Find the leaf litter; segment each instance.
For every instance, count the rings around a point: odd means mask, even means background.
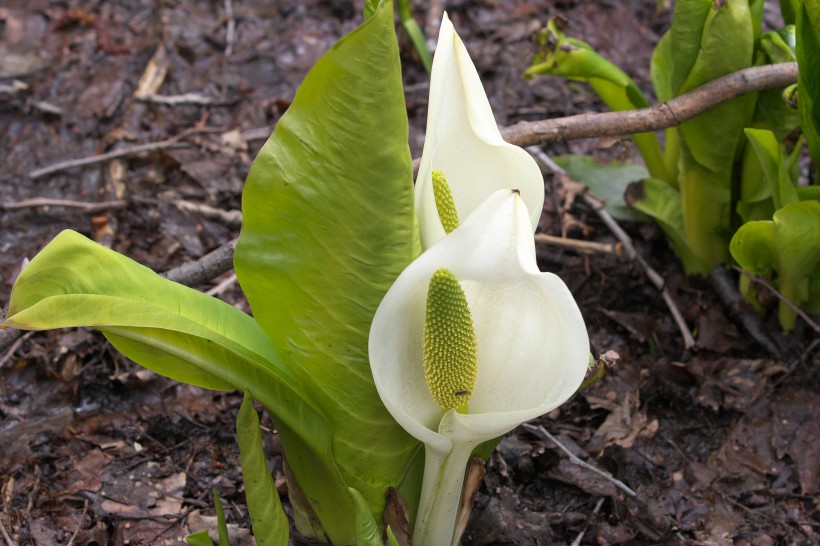
[[[559,247],[538,247],[541,266],[562,276],[573,290],[586,317],[595,353],[613,350],[621,357],[602,380],[539,422],[574,456],[602,472],[598,474],[578,464],[550,441],[521,428],[506,437],[489,461],[464,538],[464,544],[817,544],[820,433],[817,415],[818,356],[809,347],[812,333],[797,327],[785,361],[773,360],[740,330],[707,281],[685,278],[658,230],[649,224],[624,224],[641,253],[660,271],[697,336],[697,348],[686,352],[660,295],[629,263],[611,254],[580,255]],[[80,230],[160,271],[195,259],[237,235],[237,224],[177,207],[183,200],[227,212],[239,210],[242,184],[253,156],[288,105],[304,73],[332,42],[357,24],[356,4],[347,1],[274,3],[252,0],[232,5],[237,33],[229,40],[223,6],[185,0],[157,8],[149,3],[91,3],[82,10],[44,0],[10,1],[0,9],[4,61],[0,79],[1,205],[39,197],[94,203],[124,198],[126,206],[93,213],[61,206],[0,207],[0,278],[3,307],[20,264],[65,227]],[[236,541],[250,541],[233,422],[241,398],[235,394],[207,392],[160,378],[121,357],[97,334],[82,330],[37,333],[2,351],[0,382],[0,523],[19,544],[178,544],[186,533],[214,526],[211,490],[219,491]],[[532,51],[528,36],[547,15],[564,14],[575,34],[631,72],[640,87],[649,89],[649,54],[670,16],[653,2],[514,2],[445,3],[475,60],[501,124],[604,109],[588,89],[547,78],[526,82],[519,79]],[[586,204],[573,200],[548,176],[548,201],[541,227],[555,236],[568,227],[571,236],[610,243],[615,239]],[[426,111],[426,78],[406,40],[402,40],[412,152],[419,156]],[[59,162],[176,137],[182,145],[28,180],[29,171]],[[634,160],[636,151],[624,139],[589,140],[551,145],[547,154],[590,154],[601,160]],[[193,94],[210,100],[174,105],[142,101],[134,96],[149,68],[157,79],[150,91],[165,96]],[[277,485],[283,484],[282,456],[274,433],[265,434],[265,445]],[[223,299],[248,310],[236,285],[221,292]],[[637,493],[633,498],[601,475],[617,478]],[[426,21],[425,6],[418,4],[417,17]],[[779,337],[775,321],[768,320],[769,332]]]

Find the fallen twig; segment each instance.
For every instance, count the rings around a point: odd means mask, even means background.
[[[0,359],[0,369],[7,362],[25,340],[32,336],[36,332],[32,331],[25,333],[19,330],[1,330],[0,334],[4,334],[7,332],[11,332],[14,338],[9,341],[10,346]],[[3,343],[4,339],[0,337],[0,348],[4,347]]]
[[[235,40],[235,30],[236,24],[233,9],[232,0],[224,0],[225,16],[227,20],[226,27],[226,47],[224,53],[225,57],[231,57]]]
[[[142,102],[173,106],[189,104],[208,106],[227,106],[235,103],[237,101],[221,101],[199,93],[187,93],[176,95],[165,95],[155,94],[134,96],[136,99]]]
[[[622,250],[621,243],[614,244],[580,240],[554,236],[541,233],[535,233],[535,240],[536,244],[540,244],[558,246],[572,249],[581,254],[606,253],[620,255]]]
[[[525,423],[522,425],[525,429],[551,441],[556,446],[569,458],[571,462],[596,474],[607,480],[630,497],[637,497],[637,493],[621,481],[615,478],[608,473],[582,460],[574,454],[555,437],[542,426],[538,426]]]
[[[15,546],[14,543],[11,538],[8,534],[3,523],[1,517],[0,520],[0,535],[1,533],[6,544],[6,546]]]
[[[582,197],[587,204],[591,207],[612,232],[620,242],[627,257],[639,264],[652,284],[661,294],[683,338],[685,349],[689,350],[695,346],[695,341],[683,316],[676,303],[667,289],[663,277],[648,264],[636,250],[629,235],[625,232],[605,208],[603,201],[588,190],[583,192]],[[566,172],[538,148],[531,147],[527,149],[548,167],[552,171],[567,176]]]
[[[173,203],[178,209],[185,213],[192,213],[200,215],[206,219],[219,222],[228,227],[235,228],[241,227],[242,221],[242,216],[241,211],[235,210],[227,210],[220,209],[203,204],[185,200],[178,200]]]
[[[744,275],[757,284],[759,284],[776,296],[779,300],[783,302],[792,309],[795,313],[802,318],[811,329],[817,333],[820,333],[820,326],[806,313],[793,302],[787,298],[770,284],[767,280],[759,276],[753,274],[737,266],[733,266],[735,270]]]
[[[212,296],[217,297],[219,296],[232,286],[237,283],[237,277],[235,272],[227,278],[218,283],[218,284],[207,291],[206,290],[206,294]]]
[[[585,530],[580,531],[573,542],[572,542],[570,546],[580,546],[581,543],[586,533],[586,528]],[[599,513],[605,499],[603,497],[598,499],[592,513],[594,515]]]
[[[648,108],[615,112],[583,114],[561,118],[528,122],[523,121],[502,130],[502,135],[506,141],[524,147],[539,144],[585,138],[625,135],[658,130],[676,126],[722,103],[742,95],[768,89],[788,86],[797,82],[798,70],[796,63],[791,62],[747,68],[711,81],[667,102]]]
[[[192,262],[185,263],[162,274],[167,279],[190,286],[195,286],[208,281],[230,270],[233,266],[233,255],[236,247],[237,239],[232,239],[211,252]]]
[[[87,512],[89,503],[87,497],[84,501],[83,509],[76,527],[72,535],[66,545],[67,546],[73,546],[75,540],[81,528],[82,524]]]
[[[709,277],[717,293],[730,313],[735,317],[754,340],[772,355],[778,359],[782,359],[782,352],[772,339],[768,336],[767,330],[760,317],[754,310],[749,303],[744,300],[737,289],[735,281],[730,278],[725,267],[718,265],[711,271]]]
[[[0,210],[10,210],[37,207],[56,207],[79,208],[88,213],[101,212],[99,211],[124,208],[128,203],[124,200],[120,200],[100,202],[95,203],[91,202],[84,202],[68,200],[45,198],[33,198],[15,202],[0,203]]]
[[[781,301],[790,307],[795,314],[804,320],[809,327],[816,332],[820,333],[820,325],[813,321],[811,317],[791,300],[782,294],[764,278],[753,275],[741,267],[734,266],[735,270],[740,272],[741,275],[746,275],[753,282],[761,286],[773,294]]]
[[[59,162],[43,168],[33,170],[28,175],[30,179],[35,179],[58,172],[74,168],[100,163],[114,159],[150,152],[166,149],[186,147],[190,145],[175,138],[165,140],[136,145],[123,148],[102,154],[76,159]]]

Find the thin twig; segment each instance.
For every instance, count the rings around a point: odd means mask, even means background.
[[[569,458],[571,462],[596,474],[607,480],[630,497],[637,497],[637,493],[621,481],[615,478],[608,473],[582,460],[574,454],[555,437],[542,426],[538,426],[525,423],[522,426],[529,431],[535,433],[552,442]]]
[[[637,252],[629,236],[609,213],[606,209],[602,200],[587,190],[583,192],[582,198],[596,213],[612,232],[620,242],[627,257],[635,261],[644,271],[650,281],[661,294],[683,338],[685,350],[689,350],[695,346],[695,341],[681,312],[665,285],[663,277],[648,264]],[[559,166],[546,154],[538,148],[532,147],[527,149],[552,171],[567,176],[566,172]]]
[[[123,157],[132,156],[159,150],[186,147],[191,146],[184,142],[180,142],[177,137],[165,140],[136,145],[123,148],[102,154],[76,159],[59,162],[43,168],[33,170],[28,175],[30,179],[35,179],[58,172],[73,168],[96,164]]]
[[[218,283],[217,285],[207,291],[206,294],[212,296],[217,297],[223,293],[232,286],[237,283],[237,277],[235,272],[227,278]]]
[[[31,331],[24,334],[19,330],[12,330],[10,331],[19,333],[9,348],[0,359],[0,369],[4,365],[19,348],[25,340],[32,336],[36,332]],[[0,348],[3,348],[2,341],[4,340],[0,339]],[[10,330],[2,330],[0,333],[4,333]]]
[[[817,333],[820,333],[820,326],[806,313],[793,302],[787,298],[775,288],[765,279],[749,272],[735,265],[734,269],[747,277],[752,281],[762,286],[768,290],[788,306],[799,316],[806,322],[809,327]]]
[[[2,518],[0,518],[0,535],[1,533],[6,544],[6,546],[15,546],[14,543],[11,538],[8,534],[2,521]]]
[[[84,506],[79,520],[75,529],[66,546],[73,546],[75,540],[81,528],[84,519],[88,509],[89,502],[87,498],[84,501]]]
[[[142,102],[173,106],[189,104],[208,106],[227,106],[235,103],[237,101],[221,101],[199,93],[187,93],[176,95],[164,95],[156,94],[135,96],[135,98]]]
[[[570,546],[580,546],[581,542],[584,537],[586,533],[586,528],[580,532]],[[602,497],[598,499],[598,500],[594,508],[592,513],[593,515],[598,514],[605,500],[606,499]]]
[[[760,317],[747,301],[743,299],[738,290],[735,281],[729,277],[727,270],[723,265],[717,265],[710,273],[709,277],[716,292],[726,308],[740,323],[749,335],[762,347],[775,357],[782,361],[782,352],[769,335],[766,327]]]
[[[232,0],[224,0],[225,11],[227,20],[226,29],[226,46],[224,54],[226,58],[231,56],[235,40],[235,27],[236,25],[233,11]]]
[[[529,122],[523,121],[502,130],[502,135],[506,141],[523,147],[539,144],[585,138],[624,135],[658,130],[676,126],[724,102],[745,94],[791,85],[797,82],[798,70],[796,63],[791,62],[747,68],[711,81],[670,101],[648,108],[615,112],[584,114],[555,119],[542,120]]]
[[[604,253],[620,255],[622,250],[621,243],[614,244],[580,240],[554,236],[541,233],[535,233],[535,240],[536,244],[540,244],[564,247],[572,249],[583,254]]]
[[[216,208],[205,204],[184,200],[178,200],[173,202],[176,207],[184,213],[192,213],[200,215],[206,219],[219,222],[231,228],[237,228],[241,227],[242,221],[242,215],[240,210],[225,210]]]
[[[0,210],[8,210],[37,207],[56,207],[79,208],[89,213],[97,212],[108,210],[124,208],[128,203],[124,200],[107,201],[98,203],[46,198],[33,198],[15,202],[0,203]]]

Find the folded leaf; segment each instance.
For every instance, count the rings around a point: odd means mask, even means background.
[[[817,53],[820,49],[820,0],[803,0],[798,12],[797,23],[797,59],[799,68],[798,87],[798,107],[803,131],[816,169],[820,169],[820,112],[820,66],[817,62]]]
[[[289,524],[287,516],[284,511],[264,454],[259,419],[253,406],[250,393],[246,390],[244,399],[237,416],[236,429],[242,464],[242,472],[248,510],[255,540],[258,546],[287,546],[289,537]]]
[[[89,326],[101,330],[116,348],[133,360],[162,375],[202,387],[222,390],[254,388],[258,398],[271,412],[282,430],[298,430],[298,442],[318,453],[330,453],[331,433],[326,418],[304,392],[304,388],[283,364],[265,335],[251,317],[230,305],[192,289],[167,280],[145,267],[72,231],[64,231],[36,256],[20,275],[13,289],[7,317],[1,326],[37,330],[65,327]],[[317,466],[315,473],[322,476],[323,469]]]

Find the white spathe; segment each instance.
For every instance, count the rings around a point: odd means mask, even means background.
[[[537,163],[526,151],[503,140],[477,72],[463,43],[446,14],[443,18],[432,67],[426,136],[415,187],[415,204],[419,219],[422,247],[428,248],[445,235],[435,204],[432,185],[432,170],[443,171],[451,190],[461,222],[492,193],[503,188],[519,189],[528,210],[528,217],[535,232],[543,207],[544,197],[543,178]]]
[[[549,412],[567,400],[579,387],[588,369],[589,339],[579,308],[564,282],[553,274],[538,271],[529,212],[518,192],[503,189],[492,194],[456,229],[409,264],[387,293],[374,316],[369,339],[369,356],[375,384],[383,403],[398,423],[426,446],[425,475],[414,541],[419,546],[449,544],[451,537],[450,517],[454,523],[466,463],[473,448],[484,441],[503,435],[523,422]],[[472,314],[478,346],[478,378],[465,415],[452,409],[442,416],[442,409],[432,397],[425,381],[422,353],[426,298],[430,278],[441,267],[449,269],[463,286]]]

